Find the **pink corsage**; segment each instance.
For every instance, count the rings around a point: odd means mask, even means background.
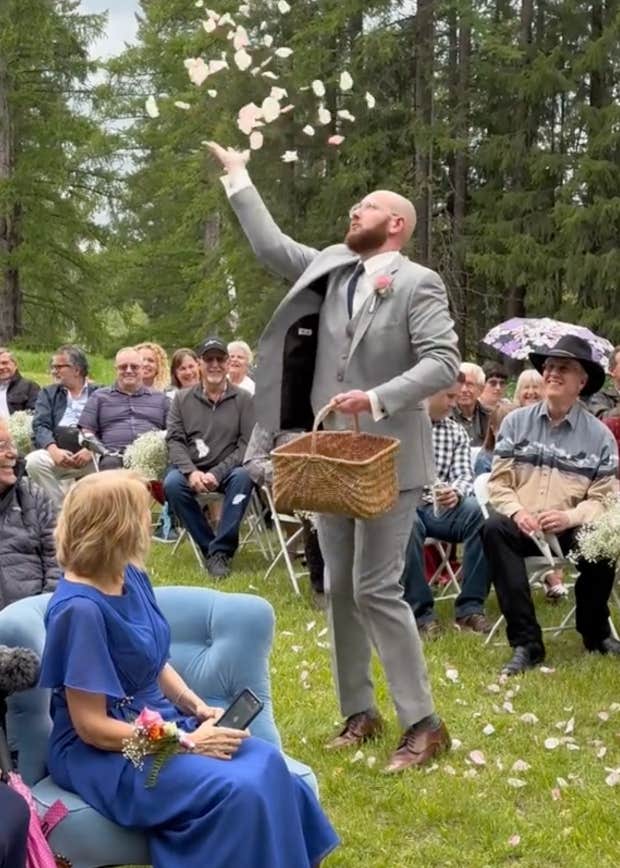
[[[134,730],[132,735],[123,742],[123,754],[136,768],[141,769],[144,763],[144,758],[148,755],[154,755],[154,760],[146,783],[146,787],[154,787],[163,764],[180,750],[193,750],[195,746],[189,737],[173,722],[164,721],[159,713],[145,707],[134,721]]]

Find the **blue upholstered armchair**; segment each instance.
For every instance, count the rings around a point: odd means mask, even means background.
[[[251,726],[252,734],[280,746],[280,738],[275,725],[270,694],[269,655],[273,636],[274,614],[271,605],[260,597],[187,587],[156,588],[157,601],[170,624],[172,635],[171,662],[191,687],[208,703],[226,707],[241,689],[249,687],[264,701],[264,708]],[[78,797],[58,788],[47,774],[46,765],[47,742],[51,724],[49,713],[49,690],[33,689],[9,698],[8,728],[11,747],[19,752],[19,770],[43,810],[60,798],[70,813],[53,831],[50,837],[52,849],[70,860],[74,868],[95,868],[130,864],[143,865],[150,863],[148,840],[144,834],[117,826],[98,814]],[[0,612],[0,644],[27,647],[41,655],[45,639],[44,620],[49,594],[18,601]],[[303,776],[316,792],[316,779],[309,767],[286,757],[291,772]]]

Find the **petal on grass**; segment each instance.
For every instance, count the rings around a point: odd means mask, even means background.
[[[507,779],[508,785],[514,788],[521,788],[527,785],[527,782],[521,779],[511,777]]]
[[[469,753],[469,758],[474,765],[481,766],[486,766],[486,759],[482,751],[478,750],[474,750]]]
[[[459,673],[457,669],[453,668],[447,668],[445,671],[445,677],[450,681],[454,683],[458,682],[459,678]]]
[[[514,762],[511,770],[514,772],[523,772],[528,770],[531,768],[530,764],[525,761],[521,759],[518,759]]]
[[[485,726],[482,731],[485,736],[489,736],[495,733],[495,727],[491,724],[490,723],[486,725]]]
[[[559,739],[552,737],[548,737],[550,738],[545,739],[544,744],[545,749],[549,750],[553,750],[557,748],[560,744]]]
[[[521,715],[519,719],[524,723],[531,725],[536,725],[539,721],[538,717],[534,713],[530,712],[526,712]]]
[[[521,839],[520,835],[516,834],[514,834],[508,839],[507,844],[511,847],[515,847],[519,845],[521,840]]]

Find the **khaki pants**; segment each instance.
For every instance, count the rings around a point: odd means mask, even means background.
[[[26,465],[28,476],[44,490],[51,500],[56,510],[60,510],[65,495],[71,482],[93,472],[95,468],[92,460],[82,468],[65,468],[56,466],[47,450],[41,449],[29,453],[26,457]]]

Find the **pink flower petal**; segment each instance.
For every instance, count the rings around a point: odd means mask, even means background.
[[[341,135],[336,134],[329,137],[327,141],[327,145],[338,146],[345,140],[345,137]]]

